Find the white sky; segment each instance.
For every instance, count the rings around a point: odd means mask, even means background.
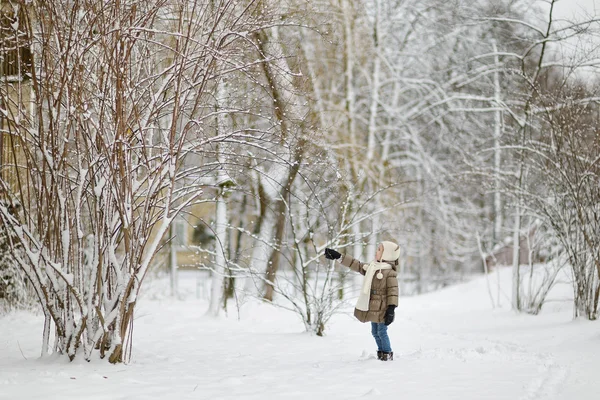
[[[576,68],[578,76],[586,76],[590,73],[595,79],[598,75],[598,66],[600,66],[600,23],[596,23],[585,27],[589,29],[587,34],[575,37],[562,41],[555,50],[564,60],[568,60],[568,63]],[[573,23],[596,18],[600,20],[600,0],[559,0],[555,3],[553,16],[554,22],[554,28],[558,28],[562,26],[567,26]],[[537,0],[532,5],[539,6],[543,9],[549,10],[550,0]],[[541,17],[533,23],[540,27],[544,27],[546,23],[546,19]],[[573,31],[567,31],[569,34]]]
[[[555,5],[555,15],[560,18],[572,19],[570,18],[578,19],[586,16],[600,16],[600,0],[559,0]]]

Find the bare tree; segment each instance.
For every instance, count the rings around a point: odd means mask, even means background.
[[[19,1],[11,24],[14,41],[3,44],[29,48],[35,56],[26,80],[11,82],[4,80],[0,92],[6,120],[5,133],[13,136],[15,160],[11,167],[17,182],[4,182],[3,190],[23,206],[19,219],[4,206],[0,207],[1,221],[13,236],[12,245],[24,248],[16,260],[34,288],[46,318],[42,354],[48,353],[51,328],[56,332],[53,350],[73,358],[81,352],[88,360],[96,348],[112,362],[127,361],[131,351],[133,319],[137,295],[170,223],[183,210],[203,197],[204,177],[211,175],[215,165],[201,165],[185,162],[213,144],[234,139],[235,132],[214,130],[213,92],[218,78],[243,68],[248,47],[247,34],[263,28],[255,2],[146,1],[128,0],[112,2],[77,0],[48,2]],[[238,133],[237,141],[243,143],[251,140]]]
[[[596,126],[598,114],[597,88],[591,89],[582,84],[566,83],[543,96],[543,105],[545,109],[542,127],[547,134],[538,142],[529,143],[529,152],[532,165],[544,178],[538,182],[537,190],[527,194],[533,208],[540,211],[548,222],[563,248],[573,272],[574,280],[575,316],[583,315],[592,320],[598,317],[598,305],[600,294],[600,240],[597,234],[600,228],[600,216],[598,199],[600,198],[600,140]]]

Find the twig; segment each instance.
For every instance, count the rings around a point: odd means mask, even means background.
[[[24,354],[20,346],[20,344],[18,340],[17,343],[21,354],[24,359],[27,360],[28,360],[26,356]]]

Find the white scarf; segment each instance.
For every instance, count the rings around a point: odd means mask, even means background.
[[[356,309],[363,311],[369,311],[369,303],[371,291],[371,288],[373,277],[377,271],[383,270],[392,269],[392,266],[384,262],[373,261],[368,264],[363,265],[363,269],[366,270],[365,277],[361,291],[356,304]],[[378,279],[382,279],[383,275],[380,273],[378,273]]]

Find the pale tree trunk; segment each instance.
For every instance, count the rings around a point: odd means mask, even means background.
[[[488,292],[492,306],[492,309],[496,307],[492,293],[492,291],[489,280],[489,271],[488,269],[486,255],[483,249],[479,232],[476,232],[476,236],[478,247],[479,252],[483,263],[485,276],[486,278],[486,284],[488,291]]]
[[[347,121],[347,128],[352,152],[357,151],[356,122],[354,115],[356,98],[354,86],[354,67],[355,63],[353,30],[354,24],[354,14],[351,0],[342,0],[342,9],[344,21],[344,39],[345,61],[345,110]],[[362,247],[362,235],[360,223],[356,222],[352,224],[352,233],[354,242],[352,254],[355,259],[361,259],[363,250]],[[349,166],[353,182],[350,183],[349,190],[349,198],[354,203],[357,194],[352,188],[352,184],[358,183],[358,167],[351,163]]]
[[[377,125],[377,120],[379,97],[379,91],[381,71],[381,59],[380,55],[381,43],[381,30],[380,26],[381,18],[381,0],[376,0],[376,9],[375,20],[373,25],[374,57],[374,62],[372,74],[371,100],[368,130],[367,157],[368,162],[372,163],[375,156]],[[380,228],[379,214],[375,214],[371,220],[371,234],[368,243],[366,260],[374,260],[378,241],[378,232]],[[379,202],[376,198],[366,208],[371,212],[376,211]]]
[[[379,233],[381,229],[381,216],[380,209],[384,207],[379,197],[373,200],[375,205],[374,210],[375,212],[372,218],[372,223],[373,227],[369,244],[367,251],[367,260],[372,260],[375,258],[377,246],[380,241],[379,238]],[[383,165],[389,159],[389,142],[391,139],[391,133],[387,131],[385,140],[381,147],[381,161]],[[377,188],[380,188],[384,186],[386,177],[386,170],[384,167],[380,166]],[[385,217],[383,219],[385,222]]]
[[[362,236],[361,232],[360,225],[359,223],[353,223],[352,226],[352,233],[354,237],[354,243],[352,249],[352,254],[353,258],[357,259],[361,259],[363,251],[362,240]]]
[[[501,91],[499,67],[500,62],[499,60],[497,46],[495,39],[492,42],[495,67],[494,80],[495,105],[497,109],[495,113],[494,136],[494,213],[493,247],[502,242],[502,234],[503,218],[500,169],[502,160],[501,140],[503,129],[503,114],[500,109],[500,105],[502,100]],[[498,304],[500,307],[500,269],[496,267],[497,281],[497,291],[496,295]]]
[[[212,273],[211,294],[209,309],[209,313],[214,316],[218,315],[222,304],[223,294],[224,278],[227,271],[227,263],[226,256],[228,229],[228,218],[227,195],[228,177],[224,170],[220,169],[217,174],[217,183],[219,187],[216,204],[215,223],[216,246],[215,251],[215,262]]]
[[[256,186],[255,190],[258,196],[257,213],[258,217],[255,223],[255,228],[252,233],[255,235],[251,258],[251,272],[239,286],[243,288],[241,295],[242,302],[246,296],[258,296],[260,292],[262,284],[261,279],[266,272],[269,255],[269,241],[275,225],[275,217],[273,213],[268,210],[271,204],[269,195],[265,191],[259,173],[254,173],[254,179]]]
[[[230,186],[232,182],[224,168],[225,160],[223,144],[217,144],[217,160],[219,168],[216,174],[215,181],[217,189],[214,232],[216,237],[214,264],[212,271],[210,303],[208,313],[214,316],[218,315],[223,303],[225,276],[228,270],[226,257],[228,246],[228,211],[227,198]],[[226,102],[227,90],[225,81],[218,82],[217,93],[217,135],[225,135],[229,133],[231,129],[229,121],[227,116],[222,108],[226,108]]]
[[[493,233],[494,245],[502,241],[502,228],[503,220],[500,171],[502,158],[501,145],[500,141],[502,136],[503,122],[503,114],[499,107],[502,101],[499,69],[499,60],[496,42],[494,39],[492,43],[494,55],[494,60],[496,68],[494,74],[494,91],[495,105],[497,109],[495,113],[494,136],[494,197],[494,229]]]
[[[43,357],[48,356],[49,352],[49,345],[51,325],[51,318],[48,312],[44,306],[44,311],[45,315],[43,333],[42,349],[41,356]]]
[[[374,63],[372,75],[371,100],[368,133],[368,137],[367,158],[370,163],[373,160],[376,146],[375,140],[376,141],[378,102],[379,104],[379,88],[381,64],[380,50],[381,32],[380,28],[381,10],[381,0],[376,0],[376,12],[373,30],[374,48]]]
[[[176,232],[173,223],[169,227],[169,232],[171,240],[169,247],[169,260],[170,274],[171,296],[176,297],[178,293],[178,286],[177,263],[177,253],[175,237]]]
[[[307,64],[308,73],[310,78],[312,92],[314,93],[315,100],[319,123],[320,127],[325,127],[329,125],[326,119],[326,114],[321,84],[322,79],[315,70],[316,64],[318,64],[319,60],[314,60],[316,50],[313,41],[314,39],[310,33],[302,31],[302,39],[301,43],[303,54]]]
[[[375,214],[370,218],[371,222],[371,227],[369,241],[366,247],[366,251],[365,260],[370,262],[375,259],[377,245],[378,243],[378,234],[380,223],[380,214]],[[375,200],[373,200],[375,207],[369,207],[376,212],[376,205],[379,203]]]
[[[425,227],[423,214],[425,205],[424,204],[420,204],[417,211],[417,225],[419,228],[419,236],[416,243],[416,252],[417,256],[416,261],[416,269],[418,275],[417,292],[419,294],[423,292],[424,283],[426,272],[425,270],[428,263],[423,261],[425,254],[425,248],[424,241],[427,236],[425,231],[426,227]],[[416,179],[419,184],[421,193],[425,193],[424,182],[422,178],[422,171],[418,165],[415,172]]]
[[[521,225],[520,204],[517,203],[515,211],[515,217],[513,231],[513,255],[512,288],[512,306],[513,310],[520,311],[521,307],[520,302],[520,231]]]
[[[356,151],[357,140],[356,137],[356,122],[354,116],[356,99],[355,101],[354,78],[353,70],[355,63],[354,50],[353,46],[354,42],[353,37],[353,12],[351,2],[350,0],[342,0],[342,5],[344,20],[344,46],[346,57],[345,69],[346,89],[346,98],[345,102],[346,112],[346,116],[348,120],[348,130],[352,151]],[[353,176],[356,177],[356,171],[354,171]]]
[[[176,234],[177,234],[174,223],[171,223],[169,227],[169,234],[170,238],[169,249],[169,260],[168,262],[169,266],[170,276],[171,296],[176,297],[178,293],[178,274],[177,255]],[[170,113],[158,121],[158,123],[161,127],[161,129],[168,129],[173,123],[173,117]]]

